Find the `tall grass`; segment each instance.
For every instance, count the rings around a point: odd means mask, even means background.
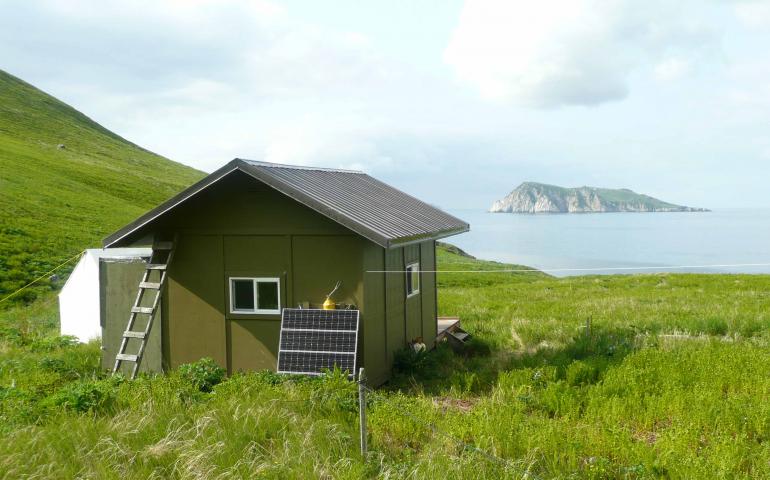
[[[770,356],[767,316],[769,278],[765,276],[703,275],[647,275],[555,279],[537,272],[490,274],[439,274],[442,314],[458,314],[475,339],[471,349],[457,354],[443,344],[425,357],[401,359],[395,378],[368,397],[369,456],[363,459],[358,452],[358,417],[355,385],[338,372],[321,379],[288,378],[265,372],[236,375],[216,385],[220,378],[206,366],[128,381],[98,372],[98,345],[77,345],[55,335],[54,304],[0,312],[0,478],[575,478],[579,479],[648,478],[770,478]],[[450,271],[467,262],[482,270],[508,266],[475,260],[442,250],[439,256],[440,267]],[[586,318],[592,318],[590,334],[585,328]]]

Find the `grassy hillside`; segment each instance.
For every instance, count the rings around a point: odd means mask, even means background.
[[[15,77],[0,70],[0,298],[85,248],[99,246],[101,238],[202,177],[202,173],[149,152],[105,129],[78,111]],[[50,285],[44,284],[35,290],[31,290],[21,297],[29,301]]]
[[[399,355],[399,373],[392,382],[369,396],[370,456],[364,460],[358,455],[356,387],[339,375],[317,380],[289,379],[266,373],[239,374],[216,385],[210,393],[187,371],[129,381],[110,379],[98,371],[98,345],[73,345],[56,336],[55,304],[42,301],[0,313],[0,478],[522,478],[539,479],[770,478],[770,295],[770,276],[674,274],[553,278],[537,272],[487,273],[439,273],[440,314],[460,314],[464,325],[475,337],[467,351],[458,355],[443,346],[425,356]],[[498,263],[480,261],[441,249],[438,258],[439,270],[477,270],[509,267]],[[482,448],[485,455],[454,439]],[[590,333],[584,328],[588,317],[592,319]]]

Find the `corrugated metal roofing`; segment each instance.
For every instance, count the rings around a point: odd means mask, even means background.
[[[359,171],[285,165],[241,159],[236,159],[181,193],[105,239],[105,246],[110,246],[234,171],[239,170],[272,187],[284,194],[330,218],[366,238],[386,248],[424,240],[441,238],[470,230],[469,225],[463,221]]]

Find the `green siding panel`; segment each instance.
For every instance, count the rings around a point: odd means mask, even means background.
[[[332,298],[338,303],[354,304],[363,310],[363,251],[366,240],[353,235],[334,235],[332,236],[293,236],[292,258],[293,296],[295,303],[306,302],[317,305],[322,304],[328,294],[333,288],[337,281],[342,281],[341,287]]]
[[[230,373],[258,370],[275,370],[277,363],[278,346],[280,330],[280,322],[269,320],[228,320],[229,328],[229,339]]]
[[[385,274],[386,288],[387,345],[388,352],[388,365],[392,365],[394,352],[406,346],[405,313],[405,282],[403,248],[395,248],[386,251],[386,270],[389,272]]]
[[[412,342],[422,338],[422,275],[420,275],[420,293],[406,298],[406,342]],[[404,260],[405,266],[415,262],[419,262],[422,270],[422,265],[420,261],[420,244],[412,244],[404,247]],[[402,274],[406,282],[406,274]]]
[[[437,332],[436,287],[436,278],[435,241],[428,241],[420,244],[421,250],[421,268],[423,272],[421,279],[422,311],[422,335],[425,343],[430,347],[434,344]]]
[[[235,236],[229,235],[224,237],[224,259],[226,272],[252,272],[261,275],[278,275],[286,273],[289,268],[291,260],[291,238],[286,235],[241,235]]]
[[[222,237],[217,235],[197,235],[187,234],[180,236],[173,261],[169,267],[168,296],[168,362],[171,368],[207,357],[211,357],[223,367],[227,367],[225,315],[225,290],[223,264],[223,246]]]
[[[390,372],[390,367],[388,363],[386,318],[385,309],[385,274],[370,272],[384,270],[385,249],[373,243],[367,243],[364,250],[364,305],[365,315],[363,315],[361,324],[364,349],[366,353],[364,357],[362,366],[366,368],[366,375],[371,384],[379,384],[388,379]]]

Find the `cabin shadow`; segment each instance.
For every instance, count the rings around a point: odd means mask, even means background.
[[[447,345],[443,344],[428,352],[416,353],[406,349],[397,354],[394,366],[394,376],[383,388],[409,393],[433,395],[477,395],[487,393],[494,388],[500,375],[506,372],[530,369],[552,368],[554,381],[565,381],[573,386],[599,383],[607,370],[641,347],[639,332],[632,328],[614,328],[596,327],[588,334],[583,333],[577,334],[568,342],[558,347],[543,346],[523,349],[494,349],[486,337],[474,336],[463,351],[454,351]]]

